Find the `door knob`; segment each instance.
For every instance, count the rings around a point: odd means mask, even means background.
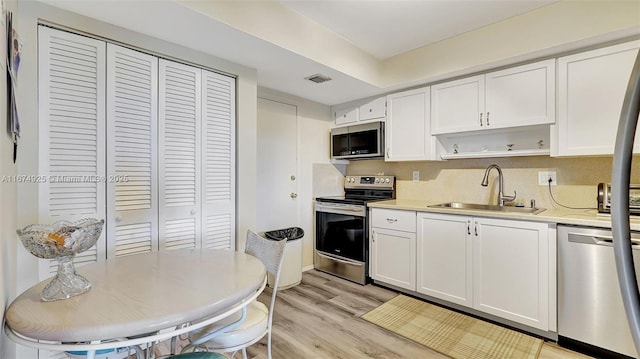
[[[297,193],[293,193],[293,191],[290,195],[290,197],[294,199],[297,198]]]
[[[192,209],[190,212],[191,215],[195,215],[197,213],[195,209]]]
[[[295,181],[296,180],[296,176],[295,175],[291,175],[290,177],[291,181]]]
[[[119,223],[120,222],[122,221],[122,216],[118,215],[115,217],[115,222]]]

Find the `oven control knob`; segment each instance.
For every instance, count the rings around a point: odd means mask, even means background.
[[[375,178],[375,182],[376,184],[380,182],[380,179],[379,178]]]
[[[388,178],[386,178],[385,181],[385,183],[390,183],[390,179]]]

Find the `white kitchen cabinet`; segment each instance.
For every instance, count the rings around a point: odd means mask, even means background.
[[[552,143],[552,156],[613,155],[618,122],[626,89],[638,50],[640,46],[640,41],[634,41],[558,58],[558,119],[556,127],[556,135],[551,137]],[[640,141],[635,140],[634,153],[640,153]],[[636,139],[640,138],[640,128],[636,133]]]
[[[472,307],[473,274],[472,270],[473,242],[473,236],[471,232],[472,217],[446,215],[427,213],[417,213],[417,292],[464,306]]]
[[[550,330],[549,313],[554,308],[549,308],[550,281],[549,270],[552,260],[555,264],[555,258],[549,258],[549,241],[548,224],[544,223],[483,218],[473,218],[473,307],[478,310],[542,330]]]
[[[359,107],[359,121],[366,121],[373,120],[377,119],[384,120],[386,113],[386,97],[380,97],[364,104]]]
[[[484,116],[485,108],[484,104],[485,78],[484,74],[434,85],[431,86],[431,126],[432,134],[441,134],[463,132],[484,128],[484,119],[480,116]]]
[[[417,292],[468,307],[535,328],[547,331],[555,328],[548,318],[555,318],[555,296],[555,282],[551,280],[550,270],[555,268],[555,256],[550,255],[555,238],[549,237],[549,225],[544,223],[428,213],[418,213],[417,218],[418,225],[417,252]]]
[[[361,122],[385,121],[386,117],[386,97],[380,97],[372,100],[360,101],[347,105],[347,106],[334,109],[334,117],[335,125],[339,126]]]
[[[436,139],[431,135],[430,126],[430,87],[416,89],[388,95],[386,99],[387,105],[387,115],[385,127],[385,142],[386,148],[385,161],[401,161],[434,160],[440,158],[436,158]]]
[[[555,123],[555,60],[546,60],[540,62],[514,67],[490,73],[438,84],[431,86],[431,117],[432,135],[447,134],[482,130],[497,129]]]
[[[359,107],[351,107],[349,108],[339,109],[334,112],[334,119],[336,125],[341,125],[358,122],[359,116]]]
[[[416,287],[416,211],[407,211],[372,208],[371,213],[370,256],[370,275],[374,280],[398,287],[414,291]]]

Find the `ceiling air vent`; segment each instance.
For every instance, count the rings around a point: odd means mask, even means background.
[[[328,81],[332,80],[331,79],[330,77],[320,74],[315,74],[304,78],[307,80],[317,83],[322,83]]]

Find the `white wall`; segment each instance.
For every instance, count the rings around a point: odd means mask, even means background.
[[[14,296],[16,285],[16,259],[14,254],[16,249],[17,239],[16,231],[17,227],[16,212],[16,205],[17,189],[16,184],[4,177],[15,175],[17,166],[12,162],[13,144],[11,137],[5,130],[7,104],[5,100],[7,95],[6,70],[6,58],[3,50],[3,56],[0,56],[0,69],[2,74],[0,78],[0,113],[2,113],[0,126],[4,130],[0,132],[0,274],[0,307],[2,311],[0,323],[4,321],[4,310]],[[3,334],[0,338],[0,358],[14,358],[16,346]],[[0,14],[2,18],[0,26],[0,49],[6,49],[6,29],[4,21],[4,14]],[[5,1],[6,9],[13,12],[15,28],[18,17],[16,1]],[[25,151],[21,147],[21,152]]]
[[[408,88],[410,82],[414,85],[423,84],[512,64],[531,60],[631,36],[637,36],[640,29],[640,2],[610,0],[606,1],[559,1],[532,11],[426,46],[384,60],[382,83],[386,86],[401,85]]]
[[[333,124],[329,106],[307,100],[268,89],[259,88],[258,97],[288,104],[297,107],[297,149],[298,195],[299,225],[305,232],[303,239],[303,268],[313,266],[313,261],[313,175],[312,167],[314,163],[329,163],[329,132]]]

